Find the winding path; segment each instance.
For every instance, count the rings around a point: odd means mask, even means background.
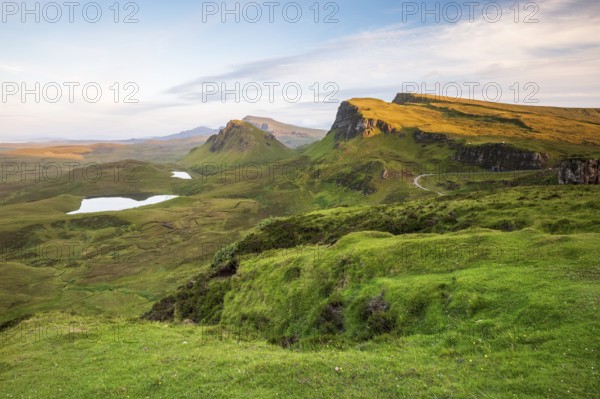
[[[413,182],[416,187],[422,190],[427,191],[431,191],[436,193],[441,196],[444,196],[445,194],[426,188],[421,185],[420,186],[419,180],[424,177],[433,176],[435,176],[435,174],[424,174],[416,177],[415,178]]]
[[[431,176],[436,176],[436,174],[423,174],[415,177],[413,182],[416,187],[422,190],[427,191],[434,192],[441,196],[445,196],[445,194],[440,192],[423,187],[419,182],[421,178]],[[535,169],[533,170],[522,170],[502,172],[477,172],[480,173],[513,173],[513,174],[517,173],[521,174],[531,172],[537,172],[544,171],[544,169]],[[447,173],[444,175],[473,175],[476,173],[470,172],[455,172],[451,173]],[[552,168],[547,169],[550,171],[555,170]]]

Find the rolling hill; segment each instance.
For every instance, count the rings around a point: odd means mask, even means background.
[[[182,160],[182,164],[192,168],[201,168],[201,164],[215,163],[220,164],[224,163],[230,165],[238,164],[261,163],[285,159],[293,156],[295,152],[278,141],[274,135],[265,132],[246,122],[235,120],[228,122],[226,127],[217,134],[210,137],[205,144],[195,148]]]
[[[192,393],[207,397],[335,397],[468,397],[587,398],[599,396],[597,344],[599,291],[598,249],[599,227],[598,185],[559,185],[555,167],[566,156],[599,154],[593,137],[596,111],[514,106],[399,96],[394,103],[373,99],[354,99],[343,103],[327,137],[301,150],[288,149],[272,135],[242,121],[235,121],[185,156],[182,164],[199,171],[204,162],[262,166],[271,160],[295,173],[225,180],[217,173],[188,180],[173,179],[170,172],[187,168],[150,162],[133,162],[138,182],[114,178],[116,164],[103,165],[107,173],[99,180],[78,178],[55,181],[25,181],[11,174],[0,191],[0,239],[2,254],[0,292],[0,385],[13,397],[186,397]],[[180,199],[139,209],[89,215],[68,215],[86,196],[174,193]],[[445,195],[416,188],[413,178],[422,174],[421,184]],[[147,369],[142,377],[121,372],[125,369]],[[99,380],[97,361],[110,358],[103,366]],[[524,173],[499,172],[517,168]]]

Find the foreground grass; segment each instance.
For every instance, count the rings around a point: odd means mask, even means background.
[[[503,337],[501,344],[497,339],[473,335],[457,336],[451,333],[405,337],[385,337],[373,342],[335,347],[283,349],[260,341],[238,340],[219,331],[192,326],[136,322],[114,319],[95,319],[58,313],[50,313],[37,316],[3,333],[0,351],[0,393],[2,397],[25,398],[199,398],[242,398],[255,397],[316,398],[323,397],[394,398],[592,398],[600,396],[598,378],[598,348],[590,345],[594,332],[590,331],[582,337],[579,331],[558,341],[552,332],[548,341],[540,340],[542,333],[515,331]]]

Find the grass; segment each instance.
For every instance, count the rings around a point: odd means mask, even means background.
[[[599,294],[597,187],[521,186],[499,191],[467,192],[390,206],[338,208],[264,222],[250,236],[261,253],[241,255],[238,269],[229,279],[231,290],[209,291],[222,297],[222,304],[204,312],[219,312],[216,327],[139,321],[122,317],[138,315],[157,299],[208,266],[198,251],[203,239],[220,233],[225,243],[233,228],[244,229],[246,217],[259,209],[253,200],[187,197],[147,210],[132,210],[111,216],[66,217],[60,211],[44,213],[45,220],[27,234],[44,238],[83,234],[95,243],[117,239],[145,246],[132,262],[120,265],[96,255],[97,266],[92,262],[75,269],[27,266],[16,262],[5,264],[5,299],[16,300],[14,285],[23,284],[22,303],[2,314],[6,321],[29,312],[36,316],[0,332],[0,391],[7,397],[333,397],[461,397],[586,398],[599,396],[597,343]],[[70,282],[57,298],[52,284],[60,279]],[[407,230],[395,236],[386,231],[386,226]],[[197,212],[202,209],[209,216],[210,210],[222,216],[208,219]],[[167,235],[161,223],[169,223],[176,229]],[[72,313],[43,312],[48,309],[73,309]],[[283,231],[292,233],[290,240],[277,241]],[[33,210],[19,203],[24,214]],[[190,256],[197,261],[187,264],[184,259]]]
[[[515,187],[486,194],[469,192],[401,205],[333,209],[290,218],[276,218],[260,224],[251,235],[238,243],[236,270],[233,275],[218,275],[206,268],[205,276],[196,276],[194,286],[179,292],[188,295],[188,304],[216,301],[221,305],[203,310],[206,323],[217,323],[220,329],[245,336],[240,350],[249,350],[243,345],[270,342],[279,355],[258,354],[252,358],[267,357],[269,366],[250,372],[249,381],[260,381],[259,388],[275,386],[274,391],[260,394],[293,397],[319,396],[376,397],[464,397],[585,398],[599,396],[597,333],[600,329],[598,281],[600,277],[598,239],[597,187]],[[288,370],[279,363],[291,353],[303,356],[297,365],[304,379],[277,379]],[[247,386],[221,395],[254,394],[254,386],[245,380]],[[198,291],[199,281],[208,281],[208,290]],[[308,387],[296,381],[320,381]],[[336,373],[342,376],[341,382],[328,379]],[[196,337],[203,331],[206,327],[196,327]],[[199,315],[178,313],[183,318]],[[226,291],[218,289],[228,280]],[[253,373],[268,372],[268,377]]]
[[[396,129],[416,127],[426,132],[447,133],[451,135],[474,137],[489,136],[499,138],[532,139],[549,142],[572,144],[600,144],[598,134],[600,127],[600,116],[596,109],[587,109],[523,106],[430,96],[419,96],[430,98],[427,103],[407,103],[403,105],[367,98],[353,99],[348,102],[358,107],[365,118],[385,121]]]
[[[2,274],[14,277],[1,284],[0,321],[25,313],[47,309],[73,308],[88,314],[104,313],[133,315],[138,314],[170,290],[186,281],[197,269],[197,265],[210,257],[218,247],[240,237],[239,232],[262,219],[255,201],[235,199],[210,199],[180,198],[168,204],[116,213],[68,216],[63,213],[71,209],[69,203],[78,203],[69,196],[54,199],[2,207],[8,222],[0,232],[2,247]],[[44,288],[28,292],[37,284]]]
[[[600,325],[597,315],[599,305],[597,232],[558,236],[531,230],[508,233],[477,230],[445,235],[426,234],[403,236],[366,232],[349,234],[315,260],[313,247],[303,255],[275,252],[264,258],[244,259],[234,281],[235,289],[226,300],[222,327],[209,327],[156,323],[108,317],[90,317],[61,313],[42,313],[2,333],[0,380],[2,392],[10,397],[234,397],[388,397],[411,398],[450,397],[589,398],[599,396],[597,335]],[[323,310],[334,301],[343,304],[343,330],[334,336],[331,331]],[[463,244],[476,245],[479,251],[437,253],[431,248],[452,249]],[[258,319],[268,320],[275,325],[259,330],[247,324]],[[382,313],[391,313],[394,329],[382,330]],[[297,339],[287,341],[286,348],[269,344],[267,340],[280,343],[283,335]],[[390,304],[389,308],[373,306],[377,297]],[[514,248],[521,246],[530,249],[517,256]],[[296,266],[300,273],[288,272]]]
[[[336,142],[333,134],[299,152],[273,150],[266,159],[260,149],[261,173],[252,179],[236,170],[198,175],[191,181],[173,180],[169,174],[179,166],[135,162],[139,183],[110,179],[30,183],[12,177],[2,183],[0,241],[2,248],[0,294],[0,397],[214,397],[535,398],[600,398],[598,339],[600,205],[598,186],[556,186],[555,171],[485,174],[451,161],[453,151],[447,144],[416,142],[412,128],[446,133],[472,143],[505,141],[559,157],[579,152],[594,155],[598,147],[581,143],[597,133],[594,111],[440,101],[402,105],[354,99],[366,117],[383,118],[407,134],[383,134]],[[169,194],[181,195],[175,200],[140,209],[85,215],[67,215],[87,196]],[[261,149],[268,139],[239,122],[232,125],[234,139],[218,141],[225,149],[214,162],[256,161],[237,152],[241,141]],[[413,187],[413,177],[428,173],[420,183],[448,195],[442,196]],[[153,306],[159,322],[139,320]],[[581,133],[579,142],[566,128]],[[208,161],[201,155],[193,163]],[[104,166],[114,172],[115,164]]]
[[[0,204],[9,205],[48,199],[62,195],[69,195],[82,197],[150,195],[154,193],[169,194],[176,192],[182,183],[172,178],[172,166],[166,165],[160,165],[131,160],[107,163],[93,163],[79,162],[75,165],[61,162],[54,162],[34,161],[24,159],[12,161],[4,166],[8,171],[3,171],[1,189],[2,197]],[[15,169],[7,169],[14,165]]]

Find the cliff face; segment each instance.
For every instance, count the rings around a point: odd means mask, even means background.
[[[335,137],[336,141],[345,140],[349,140],[355,137],[368,137],[373,135],[377,129],[384,133],[394,133],[395,129],[384,121],[364,118],[357,107],[347,102],[343,102],[340,106],[334,123],[332,127],[332,131],[335,131]]]
[[[574,160],[567,160],[562,162],[559,168],[558,179],[560,184],[600,184],[600,159],[588,160]]]
[[[349,102],[342,102],[330,134],[334,134],[335,141],[346,141],[358,137],[370,137],[376,132],[406,136],[407,132],[412,131],[412,138],[415,143],[447,146],[455,151],[452,160],[466,164],[497,171],[508,170],[529,170],[545,168],[551,158],[548,154],[521,149],[508,144],[496,143],[491,143],[479,145],[466,145],[442,133],[424,132],[417,128],[407,128],[399,131],[384,121],[375,119],[365,118],[357,106]],[[423,98],[401,93],[397,97],[394,102],[402,103],[419,101]]]
[[[413,134],[413,138],[416,143],[427,144],[444,144],[455,150],[452,159],[459,162],[477,166],[495,171],[510,170],[522,170],[541,169],[547,164],[550,158],[548,154],[528,151],[524,150],[505,144],[498,144],[494,143],[471,146],[467,146],[459,143],[443,134],[437,133],[425,133],[418,130]]]
[[[457,150],[452,159],[462,163],[474,165],[495,171],[510,170],[522,170],[541,169],[546,165],[550,158],[548,154],[524,150],[505,144],[491,143],[474,146],[457,146]]]

